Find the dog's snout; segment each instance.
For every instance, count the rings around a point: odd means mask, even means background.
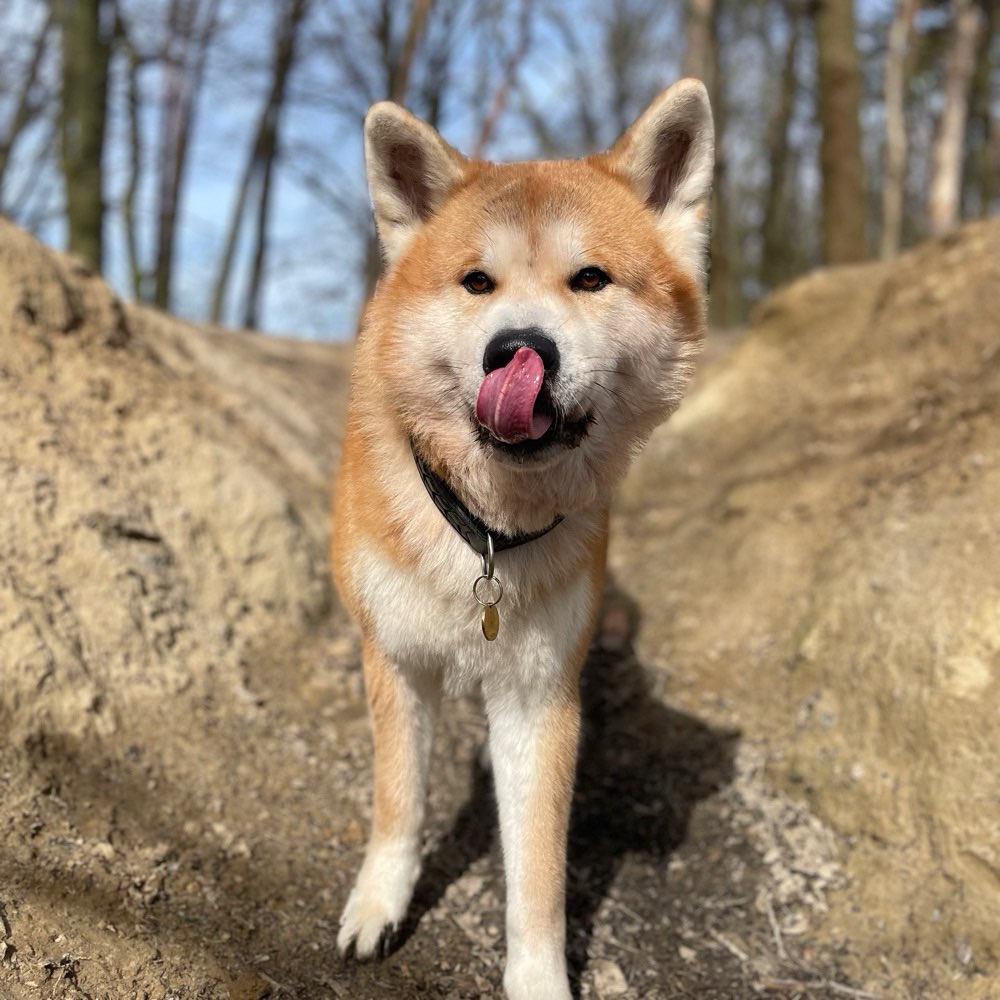
[[[554,340],[547,336],[537,327],[530,328],[500,330],[489,342],[484,353],[483,368],[486,373],[506,366],[520,348],[527,347],[536,352],[542,360],[547,376],[558,372],[560,358],[558,348]]]

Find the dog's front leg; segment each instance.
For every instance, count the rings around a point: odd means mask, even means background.
[[[499,810],[507,890],[507,962],[503,985],[510,1000],[570,1000],[565,957],[565,888],[566,844],[580,722],[579,696],[575,670],[547,692],[500,685],[483,690],[490,724],[490,745]]]
[[[385,955],[392,945],[393,937],[406,912],[420,870],[421,830],[424,814],[433,725],[440,697],[440,680],[435,676],[406,674],[389,661],[368,642],[363,651],[364,678],[373,733],[374,751],[374,795],[372,830],[365,859],[342,916],[337,945],[342,954],[352,950],[359,959]]]

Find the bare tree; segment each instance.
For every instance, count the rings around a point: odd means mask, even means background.
[[[817,59],[817,108],[822,134],[820,146],[820,163],[822,187],[822,243],[824,260],[828,265],[862,260],[866,255],[865,218],[866,203],[859,117],[860,107],[860,77],[852,0],[816,0],[814,9]]]
[[[683,64],[683,75],[697,77],[705,83],[712,104],[715,129],[715,173],[712,203],[710,320],[717,325],[726,326],[734,322],[737,310],[734,283],[734,243],[729,210],[728,187],[728,162],[726,152],[726,129],[727,107],[719,69],[720,37],[719,25],[722,14],[722,3],[715,0],[688,0],[686,8],[685,31],[686,46]]]
[[[519,109],[535,147],[531,152],[550,157],[583,155],[611,145],[659,91],[676,79],[684,50],[684,20],[674,7],[659,0],[594,0],[576,5],[554,0],[548,4],[538,4],[538,26],[552,38],[545,62],[558,65],[567,78],[561,81],[558,94],[541,96],[523,83],[518,87]]]
[[[944,82],[944,102],[933,147],[927,209],[929,229],[932,235],[943,235],[958,225],[961,193],[962,164],[970,85],[975,67],[976,44],[981,26],[981,12],[974,0],[953,0],[953,11]]]
[[[484,118],[477,138],[471,150],[471,156],[478,158],[482,157],[506,109],[519,66],[526,56],[531,44],[531,16],[532,10],[530,0],[521,0],[515,35],[505,60],[502,75],[496,87],[488,110]]]
[[[4,179],[14,147],[26,128],[36,117],[42,109],[45,98],[45,94],[40,94],[40,70],[47,51],[52,33],[54,19],[51,6],[31,44],[30,54],[19,85],[13,95],[13,110],[0,136],[0,206],[4,206],[3,189]]]
[[[68,249],[99,271],[103,263],[103,174],[108,66],[111,48],[107,28],[109,20],[104,0],[54,0],[61,34],[62,50],[62,93],[60,114],[61,158],[65,186],[68,229]]]
[[[388,76],[388,98],[398,103],[404,103],[408,91],[415,50],[425,31],[432,6],[432,0],[413,0],[412,9],[408,22],[404,41],[398,58],[387,60]],[[384,49],[389,52],[391,44],[387,37]]]
[[[907,135],[905,121],[905,102],[908,56],[913,36],[914,19],[919,5],[918,0],[897,0],[888,36],[884,85],[886,130],[882,200],[882,223],[879,254],[883,260],[897,255],[900,246],[904,200],[904,188],[907,160]]]
[[[968,146],[964,192],[966,201],[965,214],[986,217],[991,213],[1000,178],[1000,127],[994,113],[994,88],[993,83],[995,43],[1000,37],[1000,0],[984,0],[985,17],[980,39],[970,101],[970,120],[967,132]]]
[[[292,100],[326,112],[328,133],[320,141],[299,133],[290,139],[295,152],[284,160],[285,174],[316,199],[317,204],[334,216],[333,228],[356,236],[356,240],[339,238],[336,250],[341,256],[340,274],[352,269],[361,281],[339,281],[331,294],[355,302],[362,308],[381,271],[381,260],[361,176],[360,122],[372,102],[393,97],[446,133],[451,120],[476,127],[478,115],[498,93],[497,77],[511,36],[497,31],[495,20],[504,4],[467,0],[421,0],[417,3],[394,0],[315,0],[301,72],[297,74]],[[502,107],[494,128],[506,113]]]
[[[295,61],[295,53],[299,30],[307,12],[309,0],[287,0],[279,18],[269,90],[259,115],[254,138],[239,185],[235,205],[231,216],[222,260],[213,291],[211,311],[211,322],[220,322],[229,283],[239,234],[252,186],[257,190],[256,231],[248,293],[243,316],[244,325],[255,326],[260,300],[260,290],[268,233],[267,220],[271,194],[274,163],[278,155],[278,135],[289,80]]]
[[[194,125],[195,107],[201,90],[209,49],[218,26],[220,0],[171,0],[168,16],[168,31],[162,59],[164,86],[158,194],[154,303],[165,310],[170,305],[179,202],[187,166],[189,144]]]
[[[289,275],[317,301],[351,300],[376,281],[381,265],[364,195],[359,122],[371,102],[388,97],[404,103],[473,155],[573,157],[608,146],[657,92],[683,72],[703,78],[711,93],[719,142],[713,219],[711,320],[720,325],[740,321],[750,298],[823,259],[833,263],[865,257],[866,236],[877,236],[883,257],[932,225],[939,232],[962,215],[986,214],[1000,196],[1000,146],[995,85],[1000,0],[899,0],[876,7],[845,0],[687,0],[680,6],[651,0],[349,0],[18,0],[17,6],[0,2],[0,31],[7,57],[0,64],[0,209],[49,240],[68,227],[73,249],[96,262],[103,250],[93,238],[110,217],[121,221],[111,273],[123,276],[136,297],[197,314],[191,300],[180,301],[180,235],[219,226],[221,247],[206,289],[212,315],[256,326],[276,275]],[[221,223],[187,195],[196,161],[210,171],[237,143],[243,149]],[[272,205],[289,182],[314,205],[308,239],[276,240],[299,218],[295,197],[277,230]],[[261,88],[260,104],[242,135],[216,111],[250,78]],[[860,122],[880,121],[884,99],[885,137],[870,131],[863,149],[880,188],[865,197]],[[323,239],[321,255],[360,279],[332,283],[315,263]],[[975,38],[961,27],[978,8],[992,27]],[[817,75],[804,66],[816,28]],[[814,166],[819,165],[821,197],[811,198]],[[87,44],[73,44],[86,21]],[[101,177],[105,146],[112,168]],[[859,9],[859,42],[855,42],[854,8]]]
[[[432,0],[414,0],[406,24],[403,44],[398,48],[394,43],[394,36],[390,5],[384,1],[376,32],[386,81],[386,92],[381,95],[401,104],[406,103],[410,87],[415,53],[424,36],[433,5]],[[381,259],[377,238],[373,229],[369,229],[365,246],[364,269],[364,282],[365,292],[362,308],[373,292],[381,269]]]
[[[789,131],[797,86],[797,60],[802,29],[803,5],[799,0],[785,0],[783,4],[787,33],[778,90],[767,125],[766,147],[768,164],[768,179],[763,210],[761,264],[761,281],[765,288],[772,289],[789,276],[789,269],[786,263],[788,257],[787,194],[789,167]]]
[[[716,0],[688,0],[686,5],[685,28],[686,47],[682,71],[684,76],[696,77],[702,80],[711,93],[715,86],[712,76],[713,51],[717,44],[715,27],[716,9]]]

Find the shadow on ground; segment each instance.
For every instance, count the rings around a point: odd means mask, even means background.
[[[596,917],[627,857],[640,855],[648,862],[665,866],[668,856],[686,840],[694,806],[731,781],[738,733],[715,730],[694,717],[668,708],[651,694],[648,671],[636,657],[633,642],[640,615],[631,599],[612,582],[606,600],[606,618],[613,622],[613,633],[592,648],[584,669],[581,687],[584,720],[569,842],[569,870],[567,894],[569,968],[578,993]],[[471,792],[450,830],[426,861],[400,947],[416,932],[421,918],[441,901],[449,885],[496,844],[497,833],[496,811],[490,773],[479,761],[475,765]]]
[[[427,858],[407,926],[392,957],[378,965],[344,964],[335,955],[336,922],[361,855],[370,763],[363,726],[331,732],[321,718],[303,715],[307,701],[263,690],[259,704],[243,722],[208,711],[199,735],[167,761],[159,756],[163,735],[149,731],[141,742],[99,745],[43,734],[23,747],[37,795],[21,815],[25,846],[0,864],[16,907],[8,909],[10,952],[18,954],[18,985],[26,985],[36,967],[95,994],[114,987],[123,965],[136,969],[135,982],[157,981],[193,998],[337,998],[396,1000],[419,995],[463,1000],[499,992],[503,963],[502,876],[491,777],[476,755],[483,729],[468,706],[444,723],[440,748],[448,760],[437,775],[439,802],[467,798]],[[639,618],[624,593],[609,591],[609,614],[626,625],[593,649],[581,683],[585,717],[569,847],[568,950],[576,994],[593,995],[586,982],[595,959],[621,962],[635,996],[678,996],[674,984],[704,981],[678,958],[678,933],[706,902],[704,888],[731,895],[722,872],[727,851],[714,818],[691,834],[696,805],[731,780],[736,737],[666,707],[650,691],[650,676],[635,655],[631,639]],[[29,936],[21,907],[43,905],[46,937]],[[679,850],[704,858],[676,877],[669,869]],[[461,896],[471,867],[489,900]],[[329,671],[357,669],[352,653],[350,664],[329,664]],[[704,997],[734,997],[729,985]],[[630,966],[624,948],[647,958]]]

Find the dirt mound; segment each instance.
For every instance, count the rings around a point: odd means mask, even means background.
[[[2,722],[15,741],[26,738],[43,719],[68,737],[114,733],[133,710],[144,712],[160,698],[191,687],[202,697],[213,674],[236,670],[243,650],[260,636],[320,620],[329,612],[323,491],[335,448],[337,417],[302,401],[301,383],[328,381],[333,391],[345,382],[343,363],[332,350],[201,331],[119,303],[104,285],[5,224],[0,231],[0,383],[3,387],[0,456],[7,514],[0,532],[0,631],[7,670]]]
[[[1000,224],[972,225],[944,242],[926,245],[895,263],[820,272],[782,291],[764,305],[743,345],[702,374],[700,388],[644,454],[619,507],[615,566],[647,613],[637,641],[641,656],[669,673],[671,701],[742,728],[747,735],[767,738],[770,774],[834,826],[849,844],[849,891],[837,895],[823,932],[845,949],[845,967],[871,988],[912,996],[997,996],[1000,921],[1000,544],[1000,348],[996,312],[1000,294]]]
[[[986,997],[996,964],[997,735],[998,351],[990,310],[997,286],[1000,228],[979,225],[898,263],[815,275],[775,298],[737,351],[711,363],[670,427],[656,437],[623,492],[604,635],[585,671],[586,724],[570,848],[569,955],[580,997]],[[348,379],[349,350],[196,328],[118,301],[99,280],[0,221],[0,473],[5,493],[0,535],[0,998],[128,998],[471,998],[497,994],[502,973],[503,888],[488,775],[477,762],[484,729],[475,703],[451,705],[437,745],[425,867],[404,945],[381,966],[344,966],[335,956],[336,921],[361,853],[369,810],[369,747],[356,640],[328,587],[326,506]]]
[[[185,842],[238,858],[245,847],[224,803],[228,792],[268,780],[251,748],[260,714],[257,675],[271,660],[255,650],[303,647],[303,639],[332,617],[327,562],[327,484],[339,437],[342,399],[347,381],[347,350],[201,330],[117,301],[103,282],[0,221],[0,471],[5,515],[0,523],[0,656],[3,668],[0,757],[4,834],[0,862],[0,908],[4,921],[0,982],[15,973],[27,998],[57,984],[119,982],[98,995],[125,997],[150,986],[151,937],[119,945],[119,938],[142,921],[128,906],[155,898]],[[226,981],[227,969],[195,947],[190,963],[205,981]],[[182,939],[198,940],[197,920],[192,921]],[[101,963],[116,971],[102,980]],[[299,781],[309,773],[298,760]]]

